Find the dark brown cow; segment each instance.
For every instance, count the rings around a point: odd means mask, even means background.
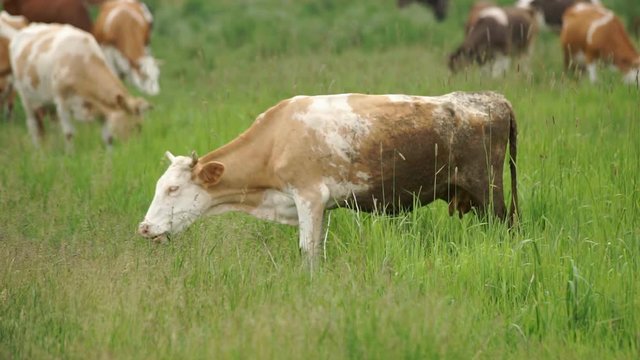
[[[91,32],[92,24],[88,9],[84,0],[3,0],[3,6],[6,11],[13,15],[23,15],[31,22],[56,23],[69,24],[88,32]]]
[[[567,9],[578,2],[585,2],[599,5],[601,0],[518,0],[518,7],[528,7],[538,10],[541,17],[540,20],[540,25],[545,25],[557,32],[560,31],[562,24],[562,16]]]
[[[448,0],[398,0],[397,3],[398,7],[402,8],[412,3],[418,3],[431,8],[434,12],[435,16],[438,21],[442,21],[446,18],[448,5]]]
[[[533,48],[532,44],[538,31],[533,10],[514,7],[498,7],[482,2],[473,7],[466,24],[466,36],[464,42],[449,56],[449,67],[452,72],[456,72],[473,63],[480,65],[491,64],[491,72],[493,76],[502,75],[510,65],[511,57],[528,57]]]

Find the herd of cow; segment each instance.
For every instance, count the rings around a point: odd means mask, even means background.
[[[134,0],[105,1],[101,3],[96,23],[92,25],[85,3],[80,0],[56,0],[45,2],[38,0],[4,0],[4,10],[0,15],[0,66],[2,102],[7,117],[11,116],[14,98],[14,88],[20,96],[26,116],[27,126],[35,144],[39,144],[43,134],[43,118],[47,114],[49,105],[53,105],[69,148],[74,134],[72,118],[87,121],[97,117],[103,120],[103,141],[111,147],[114,135],[124,137],[134,128],[139,126],[141,115],[151,106],[144,99],[131,96],[120,79],[125,79],[145,93],[151,95],[159,93],[158,79],[159,71],[157,63],[151,54],[149,46],[153,18],[144,3]]]
[[[621,72],[626,83],[638,84],[640,75],[640,55],[633,45],[620,19],[610,10],[602,6],[598,0],[573,1],[561,0],[520,0],[516,6],[500,7],[484,2],[477,2],[471,10],[465,28],[466,34],[463,44],[449,56],[449,67],[454,72],[472,63],[491,66],[492,76],[500,76],[508,69],[511,59],[516,58],[522,61],[520,65],[526,68],[539,27],[539,23],[548,24],[550,28],[559,29],[561,46],[564,54],[564,64],[567,71],[581,71],[585,66],[592,82],[596,82],[596,62],[610,63]]]
[[[259,218],[299,226],[299,248],[311,259],[317,259],[322,248],[323,226],[326,210],[344,206],[364,211],[394,213],[439,199],[449,202],[449,214],[490,213],[514,225],[518,212],[516,169],[517,130],[513,107],[501,94],[456,92],[440,96],[376,95],[350,94],[293,97],[286,99],[259,115],[252,126],[230,143],[201,157],[166,154],[171,164],[158,181],[154,197],[137,233],[156,242],[166,241],[169,235],[183,230],[201,216],[239,210]],[[157,94],[159,70],[148,48],[153,18],[145,5],[137,0],[101,0],[97,20],[93,26],[86,10],[64,12],[76,17],[56,20],[33,14],[37,7],[29,8],[27,4],[42,0],[4,0],[5,10],[27,16],[0,14],[0,74],[4,78],[3,98],[10,102],[13,87],[20,95],[34,142],[38,145],[42,132],[42,120],[48,104],[53,104],[69,145],[73,136],[72,116],[77,119],[102,118],[104,142],[110,147],[113,135],[127,134],[150,104],[130,95],[120,79],[124,79],[148,94]],[[472,63],[490,64],[494,76],[507,70],[510,58],[529,55],[538,27],[539,15],[551,26],[559,26],[567,68],[584,64],[595,82],[595,59],[610,61],[623,72],[626,82],[638,81],[640,59],[616,15],[600,5],[563,0],[522,0],[514,7],[500,7],[482,1],[474,5],[467,18],[464,43],[449,57],[449,66],[454,72]],[[511,182],[510,210],[506,209],[503,192],[503,165],[508,158]],[[439,19],[445,17],[447,0],[420,1],[433,6]],[[564,8],[546,6],[552,2],[565,4]],[[66,22],[74,25],[46,24],[42,22]],[[54,0],[83,4],[84,0]],[[398,0],[398,6],[410,2]]]

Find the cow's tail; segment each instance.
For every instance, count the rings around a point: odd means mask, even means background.
[[[508,221],[510,226],[514,226],[516,223],[519,215],[517,187],[517,168],[516,164],[517,152],[517,127],[515,115],[512,107],[510,107],[510,118],[509,141],[509,163],[511,179],[511,201]]]

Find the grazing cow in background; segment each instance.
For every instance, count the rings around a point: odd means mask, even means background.
[[[591,81],[595,82],[597,78],[596,73],[596,62],[599,60],[611,63],[623,74],[625,82],[638,84],[640,73],[640,56],[630,40],[620,19],[611,11],[603,7],[584,3],[580,3],[573,6],[566,11],[563,17],[563,25],[561,33],[561,41],[564,54],[565,70],[585,64]]]
[[[2,109],[3,115],[6,119],[10,119],[12,115],[15,95],[12,82],[12,72],[9,53],[9,38],[0,35],[0,108]],[[17,30],[21,29],[28,25],[28,21],[22,16],[15,16],[8,14],[5,10],[0,13],[0,26],[7,26]]]
[[[23,15],[31,22],[54,23],[69,24],[88,32],[91,32],[92,24],[88,9],[84,0],[3,0],[3,6],[6,11],[14,15]]]
[[[482,214],[488,211],[511,223],[517,210],[516,167],[516,125],[512,106],[502,95],[492,92],[471,93],[455,92],[443,96],[373,95],[351,94],[315,96],[299,96],[282,101],[259,116],[251,127],[231,142],[201,157],[174,156],[167,152],[171,165],[157,183],[154,198],[138,230],[140,235],[162,243],[168,234],[180,232],[200,217],[232,211],[241,211],[262,219],[299,226],[299,247],[310,259],[316,258],[321,249],[322,229],[325,210],[343,206],[369,212],[396,212],[410,209],[417,203],[425,205],[438,199],[449,201],[451,214],[456,210],[462,213],[475,209]],[[503,193],[503,169],[507,148],[510,154],[512,208],[507,216]]]
[[[93,31],[95,38],[102,47],[109,64],[118,75],[130,82],[142,91],[150,95],[156,95],[159,91],[158,79],[159,73],[157,62],[153,57],[149,47],[153,18],[145,4],[135,0],[114,0],[102,3]]]
[[[435,16],[438,21],[442,21],[446,18],[448,5],[448,0],[397,0],[397,6],[401,8],[407,6],[412,3],[418,3],[431,8],[434,12]]]
[[[487,1],[476,1],[473,5],[469,12],[469,14],[465,23],[465,35],[469,34],[469,33],[477,22],[480,14],[482,10],[487,8],[497,6],[493,2]]]
[[[140,116],[150,106],[145,100],[130,96],[126,88],[107,65],[101,50],[94,38],[88,33],[68,25],[38,23],[30,25],[19,31],[4,26],[0,27],[0,33],[10,38],[10,55],[14,78],[15,88],[21,97],[26,116],[28,128],[35,144],[39,145],[42,135],[42,127],[36,114],[36,110],[47,104],[55,105],[62,130],[70,147],[74,131],[70,116],[87,121],[99,115],[104,122],[102,135],[105,143],[111,147],[114,132],[117,136],[126,136],[132,128],[139,126]]]
[[[481,65],[491,64],[491,73],[493,77],[501,75],[509,68],[511,57],[523,58],[524,62],[528,61],[538,29],[532,10],[515,7],[508,7],[504,8],[484,3],[480,3],[473,7],[466,24],[466,35],[463,42],[449,57],[449,68],[454,73],[473,63]]]
[[[538,11],[537,15],[539,15],[538,22],[541,27],[544,25],[550,28],[554,31],[559,32],[562,26],[562,18],[565,11],[574,4],[581,2],[585,2],[600,5],[600,0],[517,0],[518,7],[527,8],[532,8]]]

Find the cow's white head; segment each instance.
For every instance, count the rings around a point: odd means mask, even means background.
[[[171,162],[167,170],[158,180],[154,197],[145,217],[138,229],[140,235],[158,242],[166,241],[166,235],[177,233],[183,230],[213,206],[213,201],[212,197],[205,187],[215,186],[219,181],[224,171],[224,165],[214,161],[203,164],[198,164],[198,159],[194,152],[191,157],[175,156],[167,151],[166,156]]]
[[[147,49],[147,54],[138,60],[138,68],[133,70],[130,75],[131,77],[131,82],[142,91],[150,95],[156,95],[160,92],[159,83],[159,76],[160,72],[157,60],[153,57]]]

